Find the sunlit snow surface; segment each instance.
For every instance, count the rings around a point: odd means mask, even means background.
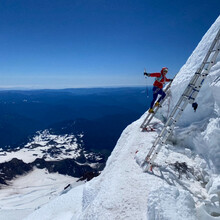
[[[47,161],[54,160],[60,160],[68,158],[74,159],[81,155],[80,154],[82,150],[79,143],[77,143],[77,138],[73,135],[54,135],[50,134],[48,130],[45,130],[45,131],[37,133],[32,140],[23,147],[20,149],[13,150],[8,152],[3,151],[0,151],[0,163],[6,162],[12,160],[10,159],[16,158],[22,160],[26,163],[28,163],[32,162],[36,159],[39,158],[43,158]],[[52,147],[53,149],[55,145],[56,147],[57,148],[53,150],[53,156],[49,153]]]
[[[0,149],[0,163],[7,162],[15,158],[19,159],[26,163],[34,162],[38,158],[42,158],[46,161],[59,161],[65,159],[77,159],[78,157],[85,156],[86,159],[93,158],[97,161],[103,159],[99,155],[92,152],[86,151],[83,146],[83,139],[82,141],[83,133],[76,136],[71,134],[61,135],[50,134],[49,130],[43,130],[45,131],[39,132],[25,145],[9,151],[5,151],[2,149]],[[90,165],[92,166],[92,162]]]
[[[69,184],[72,184],[72,186],[77,186],[83,183],[77,182],[77,178],[75,178],[58,174],[52,174],[48,173],[45,169],[36,169],[28,174],[18,178],[16,180],[9,182],[9,186],[4,186],[0,191],[0,220],[8,220],[21,219],[26,216],[32,212],[36,209],[52,200],[58,196],[63,192],[65,187]]]
[[[106,166],[101,175],[83,185],[73,189],[37,210],[27,217],[26,220],[52,219],[69,220],[173,220],[220,220],[220,179],[219,175],[220,157],[219,123],[220,111],[220,86],[217,80],[220,73],[219,57],[218,62],[212,69],[199,94],[198,99],[199,108],[195,114],[190,105],[184,113],[179,123],[176,128],[172,138],[164,145],[155,162],[160,166],[155,167],[151,173],[144,173],[135,160],[143,161],[151,146],[162,127],[162,122],[155,118],[152,123],[156,124],[157,132],[141,132],[139,128],[147,113],[144,114],[141,118],[130,125],[124,130],[107,162]],[[220,16],[207,33],[186,63],[179,72],[173,83],[172,90],[171,109],[175,104],[203,59],[215,35],[220,27]],[[175,162],[187,164],[187,172],[179,172],[174,167]],[[167,114],[169,101],[162,108],[163,112],[159,112],[158,116],[160,119],[162,114]]]

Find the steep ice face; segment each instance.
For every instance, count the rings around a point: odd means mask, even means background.
[[[179,215],[178,219],[182,219],[184,218],[188,220],[195,220],[196,213],[195,212],[195,205],[193,200],[189,192],[185,191],[179,190],[175,187],[170,186],[168,187],[160,187],[158,190],[150,192],[148,196],[148,205],[147,216],[149,220],[158,219],[162,219],[177,220],[177,215],[173,213],[179,213]]]
[[[177,124],[177,126],[174,131],[174,135],[177,140],[182,141],[182,146],[195,150],[202,155],[213,169],[213,172],[220,173],[220,136],[219,138],[220,130],[220,76],[220,54],[219,54],[215,65],[211,69],[195,101],[198,103],[198,108],[195,113],[190,103],[188,106],[187,106]],[[166,116],[168,115],[168,109],[173,109],[189,82],[207,54],[208,50],[220,27],[220,17],[218,17],[214,24],[210,28],[204,36],[185,64],[176,76],[171,87],[171,98],[168,98],[159,114]]]

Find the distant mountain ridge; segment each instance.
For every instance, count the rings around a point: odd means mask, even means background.
[[[62,135],[53,135],[47,130],[42,131],[44,132],[39,132],[34,136],[32,140],[22,147],[19,147],[14,150],[3,151],[5,150],[1,149],[0,152],[0,184],[7,184],[7,180],[12,180],[13,178],[31,171],[36,167],[40,169],[46,168],[50,173],[54,173],[58,172],[60,174],[67,175],[79,178],[87,178],[87,175],[91,180],[92,176],[97,176],[104,166],[105,162],[104,156],[99,153],[95,153],[85,149],[84,144],[82,138],[84,134],[70,135],[66,134]]]

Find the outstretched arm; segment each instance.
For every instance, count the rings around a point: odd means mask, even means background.
[[[150,77],[160,77],[161,75],[161,73],[150,73]]]
[[[146,73],[146,72],[143,74],[149,77],[160,77],[161,75],[161,73]]]

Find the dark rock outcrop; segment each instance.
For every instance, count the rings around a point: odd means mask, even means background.
[[[32,168],[33,168],[31,164],[27,164],[23,162],[23,161],[16,158],[13,158],[11,161],[2,163],[0,165],[0,183],[5,184],[7,183],[7,180],[11,180],[18,175],[22,175],[32,170]]]

